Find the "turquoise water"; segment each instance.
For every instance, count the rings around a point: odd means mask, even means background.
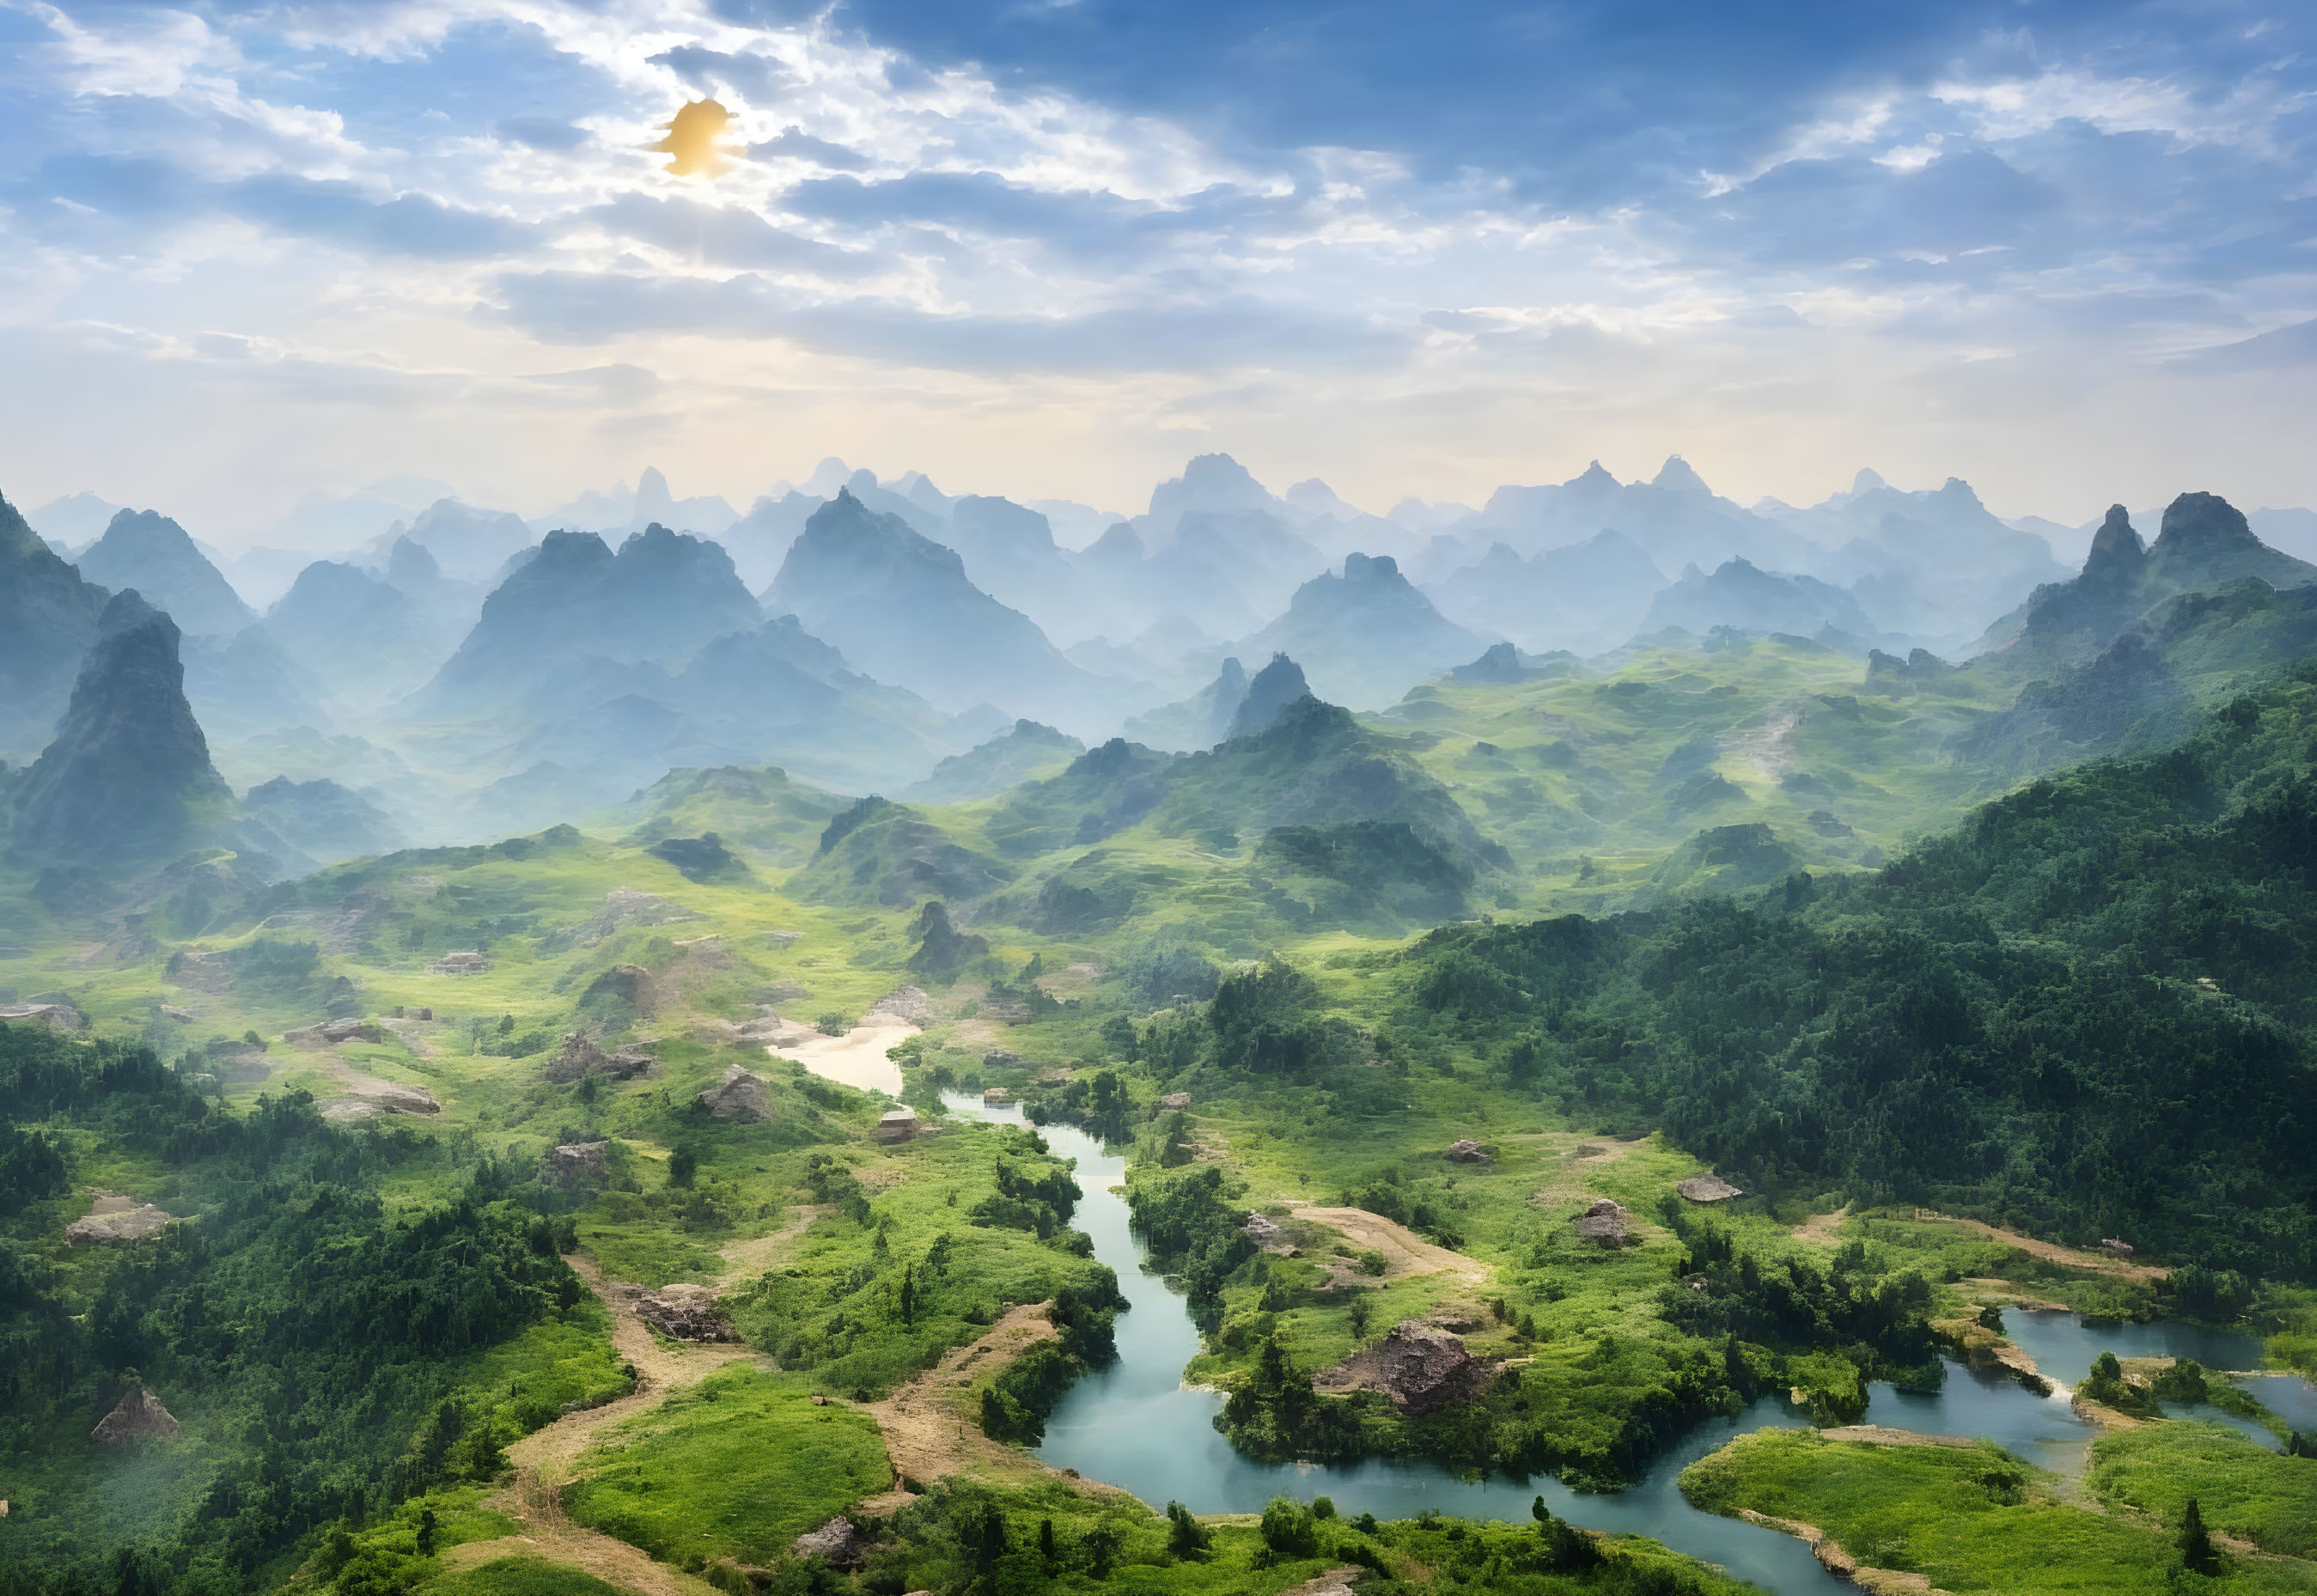
[[[1181,1372],[1202,1348],[1181,1295],[1148,1270],[1123,1196],[1110,1188],[1124,1181],[1124,1161],[1075,1128],[1051,1125],[1040,1130],[1055,1155],[1074,1160],[1084,1196],[1075,1217],[1132,1306],[1116,1320],[1117,1361],[1082,1378],[1057,1404],[1038,1454],[1045,1463],[1122,1486],[1155,1507],[1175,1500],[1200,1513],[1258,1511],[1273,1495],[1329,1496],[1342,1514],[1404,1519],[1427,1508],[1465,1518],[1528,1521],[1532,1499],[1541,1494],[1555,1514],[1590,1529],[1644,1535],[1785,1596],[1856,1596],[1856,1587],[1829,1576],[1794,1537],[1692,1509],[1675,1486],[1680,1469],[1749,1431],[1808,1423],[1806,1415],[1776,1397],[1755,1401],[1736,1421],[1707,1420],[1668,1450],[1632,1488],[1612,1494],[1577,1494],[1549,1477],[1464,1480],[1427,1461],[1370,1460],[1349,1466],[1263,1463],[1237,1454],[1213,1425],[1222,1395],[1183,1385]],[[1925,1396],[1878,1384],[1870,1388],[1869,1422],[1928,1433],[1987,1437],[2047,1468],[2075,1469],[2094,1431],[2071,1413],[2064,1396],[2040,1398],[2007,1377],[1998,1379],[1951,1362],[1943,1391]],[[2073,1385],[2103,1349],[2123,1356],[2188,1355],[2214,1369],[2251,1369],[2259,1362],[2256,1341],[2178,1325],[2085,1326],[2071,1314],[2006,1313],[2010,1334],[2053,1379]],[[945,1108],[958,1117],[1020,1123],[1019,1105],[988,1106],[966,1094],[945,1094]],[[2313,1395],[2304,1381],[2267,1380],[2263,1398],[2290,1384],[2305,1401]],[[2211,1409],[2196,1412],[2249,1430],[2271,1445],[2267,1432]]]

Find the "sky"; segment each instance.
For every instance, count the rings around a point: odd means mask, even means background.
[[[532,513],[657,464],[681,493],[751,499],[828,455],[969,491],[1136,509],[1190,454],[1225,450],[1276,488],[1314,476],[1379,512],[1405,495],[1479,504],[1497,484],[1564,480],[1595,459],[1632,478],[1678,450],[1722,493],[1815,502],[1869,465],[1905,487],[1964,476],[1995,509],[2071,522],[2205,488],[2248,506],[2317,501],[2317,5],[2172,0],[1496,4],[1454,0],[331,0],[158,4],[0,3],[0,492],[22,506],[78,490],[172,513],[221,547],[257,541],[299,498],[405,472],[452,482],[470,501]],[[676,111],[711,98],[729,118],[703,147],[700,112],[669,149]]]

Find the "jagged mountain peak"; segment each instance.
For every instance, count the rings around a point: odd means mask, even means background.
[[[98,634],[83,662],[55,737],[25,776],[18,791],[9,847],[29,859],[85,861],[108,868],[146,862],[182,846],[203,820],[222,820],[231,794],[210,762],[207,742],[185,697],[178,624],[132,590],[112,595],[98,618]]]
[[[1304,671],[1286,653],[1278,651],[1248,683],[1231,717],[1228,736],[1234,739],[1257,734],[1271,725],[1288,706],[1311,696]]]
[[[1870,468],[1862,468],[1856,474],[1849,492],[1854,497],[1883,488],[1889,486],[1885,478]]]
[[[1712,491],[1704,480],[1679,453],[1668,456],[1650,486],[1664,491],[1698,494],[1711,495]]]
[[[256,618],[184,530],[174,521],[152,511],[123,510],[116,514],[103,536],[76,561],[85,578],[112,589],[135,587],[152,603],[168,611],[185,634],[224,638],[237,634]]]

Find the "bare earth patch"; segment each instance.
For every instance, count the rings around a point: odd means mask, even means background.
[[[1294,1217],[1328,1226],[1355,1245],[1381,1253],[1386,1261],[1385,1279],[1443,1271],[1452,1273],[1469,1283],[1479,1284],[1490,1278],[1490,1267],[1472,1258],[1427,1242],[1402,1226],[1383,1217],[1355,1208],[1296,1206]]]
[[[2140,1281],[2153,1281],[2168,1278],[2171,1271],[2163,1267],[2134,1263],[2114,1256],[2064,1246],[1978,1221],[1943,1215],[1931,1210],[1919,1209],[1916,1216],[1919,1220],[1942,1224],[1990,1239],[2034,1256],[2072,1268]]]
[[[1850,1208],[1847,1205],[1830,1213],[1812,1216],[1789,1232],[1794,1240],[1830,1244],[1836,1238],[1839,1226],[1848,1215]]]
[[[1816,1558],[1830,1574],[1877,1596],[1948,1596],[1931,1585],[1926,1574],[1879,1569],[1862,1565],[1816,1526],[1797,1520],[1775,1518],[1749,1509],[1741,1509],[1739,1515],[1745,1520],[1797,1537],[1808,1546]]]
[[[925,1483],[953,1475],[1006,1477],[1018,1482],[1057,1481],[1089,1495],[1123,1494],[1117,1488],[1050,1468],[1028,1454],[989,1439],[980,1429],[978,1410],[969,1395],[976,1383],[998,1367],[1058,1333],[1046,1316],[1047,1304],[1013,1306],[978,1341],[945,1353],[939,1363],[881,1400],[861,1405],[877,1422],[896,1476]]]
[[[592,1258],[572,1254],[566,1259],[610,1315],[614,1347],[640,1376],[633,1394],[598,1407],[571,1413],[521,1440],[507,1449],[514,1478],[486,1503],[517,1519],[524,1533],[488,1541],[466,1543],[445,1553],[445,1565],[460,1569],[509,1556],[527,1556],[573,1566],[641,1596],[710,1596],[714,1588],[613,1537],[574,1524],[564,1512],[561,1496],[579,1458],[605,1429],[658,1406],[670,1391],[695,1382],[720,1367],[753,1356],[747,1349],[728,1344],[678,1346],[656,1338],[608,1288]]]
[[[718,1251],[727,1265],[720,1283],[728,1288],[765,1272],[775,1265],[791,1244],[799,1239],[813,1222],[835,1211],[828,1205],[802,1205],[793,1209],[780,1227],[765,1235],[725,1243]]]

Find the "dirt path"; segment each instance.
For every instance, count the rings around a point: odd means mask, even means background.
[[[1791,1230],[1790,1235],[1794,1239],[1807,1242],[1830,1244],[1835,1240],[1839,1226],[1848,1215],[1849,1208],[1847,1204],[1830,1213],[1812,1216]]]
[[[1822,1566],[1834,1575],[1877,1596],[1948,1596],[1931,1585],[1928,1576],[1919,1573],[1892,1571],[1860,1565],[1818,1527],[1803,1521],[1776,1518],[1750,1509],[1739,1509],[1738,1516],[1746,1521],[1778,1530],[1802,1539]]]
[[[2168,1268],[2134,1263],[2107,1254],[2089,1252],[2044,1241],[2008,1229],[1999,1229],[1984,1222],[1943,1215],[1932,1210],[1917,1209],[1918,1220],[1944,1224],[1990,1239],[2042,1259],[2072,1268],[2141,1281],[2152,1281],[2168,1278],[2171,1271]]]
[[[813,1222],[834,1212],[828,1205],[800,1205],[781,1227],[764,1236],[726,1243],[718,1250],[727,1267],[718,1284],[723,1288],[729,1289],[770,1269],[789,1244],[798,1239]]]
[[[984,1374],[1058,1333],[1045,1316],[1047,1304],[1011,1307],[981,1339],[944,1354],[939,1363],[885,1398],[862,1406],[879,1425],[896,1476],[926,1483],[951,1475],[1000,1476],[1017,1482],[1058,1481],[1089,1495],[1120,1494],[1116,1488],[1051,1468],[1027,1454],[984,1436],[968,1393]]]
[[[1297,1206],[1293,1210],[1294,1217],[1334,1229],[1354,1244],[1379,1253],[1386,1259],[1385,1279],[1446,1271],[1472,1284],[1484,1283],[1492,1274],[1490,1267],[1467,1255],[1430,1244],[1394,1221],[1358,1208]]]
[[[631,1307],[612,1294],[593,1259],[577,1253],[566,1259],[610,1315],[614,1348],[640,1374],[636,1391],[606,1404],[567,1415],[514,1443],[507,1451],[514,1479],[486,1503],[514,1517],[523,1528],[518,1535],[462,1545],[444,1555],[446,1565],[458,1569],[514,1555],[572,1565],[642,1596],[704,1596],[714,1588],[623,1541],[573,1523],[563,1511],[562,1495],[580,1458],[604,1430],[658,1406],[670,1392],[697,1381],[718,1369],[755,1356],[745,1348],[728,1344],[685,1345],[661,1342],[635,1316]],[[800,1233],[813,1215],[788,1226],[787,1234]]]

